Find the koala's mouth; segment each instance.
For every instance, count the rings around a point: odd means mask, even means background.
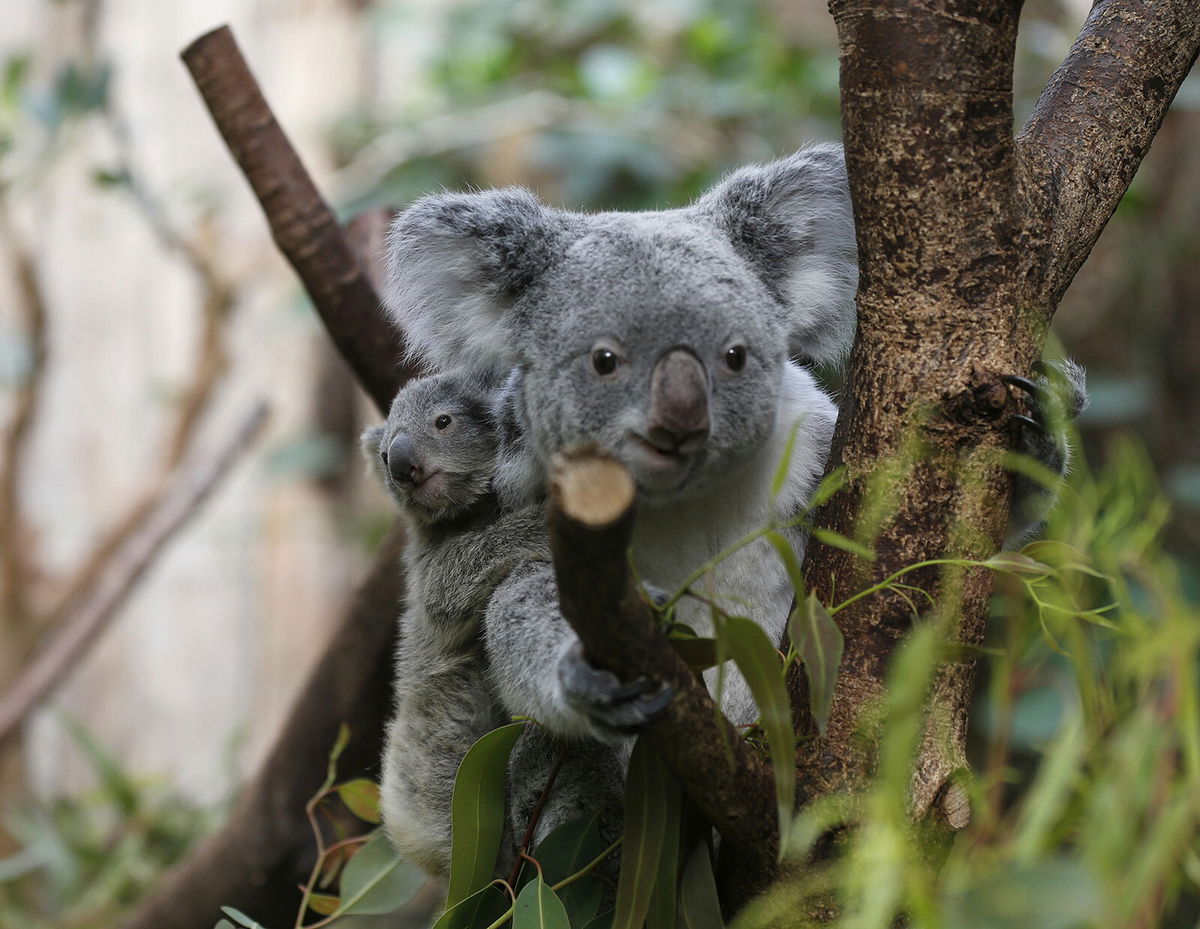
[[[427,501],[434,498],[439,498],[444,495],[447,489],[447,479],[443,471],[437,470],[427,475],[418,483],[414,485],[411,492],[418,500]]]
[[[664,449],[632,430],[629,435],[632,440],[631,444],[639,463],[646,467],[653,474],[658,477],[676,477],[688,466],[693,456],[691,452],[678,449]]]

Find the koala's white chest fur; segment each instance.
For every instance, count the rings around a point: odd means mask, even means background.
[[[758,528],[793,519],[812,495],[823,471],[837,411],[831,399],[819,389],[807,371],[789,364],[785,369],[783,389],[776,422],[768,442],[715,489],[700,500],[675,503],[669,506],[646,506],[639,512],[634,532],[634,558],[644,581],[672,593],[702,566]],[[691,589],[715,602],[728,613],[750,617],[763,627],[773,642],[780,640],[794,592],[781,559],[765,539],[761,538],[716,563]],[[744,681],[737,674],[725,674],[722,706],[734,722],[750,722],[758,715]],[[714,629],[709,605],[690,598],[681,602],[677,617],[701,635],[711,635]],[[771,486],[793,428],[798,429],[786,481],[779,495],[772,499]],[[786,532],[799,560],[803,557],[801,532]],[[715,684],[715,670],[705,674],[711,688]]]

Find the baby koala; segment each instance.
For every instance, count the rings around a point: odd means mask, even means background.
[[[361,439],[364,452],[377,469],[406,522],[407,604],[399,620],[401,644],[396,664],[395,711],[387,730],[382,764],[381,805],[384,826],[397,850],[432,874],[445,874],[449,869],[452,789],[460,761],[477,738],[509,720],[491,685],[479,627],[494,587],[522,563],[549,560],[542,512],[536,506],[502,513],[492,489],[499,433],[489,406],[505,375],[452,371],[411,381],[395,397],[385,426],[368,428]]]

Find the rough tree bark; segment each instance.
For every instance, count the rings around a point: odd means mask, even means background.
[[[1030,121],[1014,140],[1012,129],[1012,63],[1020,4],[927,0],[832,0],[840,40],[842,113],[860,253],[859,326],[829,467],[847,466],[851,484],[820,513],[820,525],[868,542],[878,555],[870,565],[845,552],[814,542],[805,565],[806,582],[825,602],[883,579],[904,566],[944,555],[984,559],[997,547],[1004,530],[1012,483],[998,466],[998,454],[1011,444],[1006,417],[1015,406],[999,376],[1026,373],[1040,352],[1053,310],[1122,196],[1200,46],[1200,7],[1191,0],[1098,0],[1069,57],[1052,78]],[[881,693],[890,656],[913,623],[910,601],[881,592],[837,613],[847,644],[827,734],[810,740],[800,754],[800,782],[815,794],[860,783],[872,768],[872,741],[860,737],[866,710]],[[949,779],[963,762],[972,665],[946,666],[934,684],[927,734],[913,775],[914,814],[934,811],[946,826],[961,827],[966,817]],[[981,643],[991,580],[989,571],[927,570],[906,577],[940,599],[935,611],[963,643]]]

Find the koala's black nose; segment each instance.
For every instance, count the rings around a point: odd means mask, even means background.
[[[423,471],[416,462],[416,450],[411,438],[405,434],[398,434],[387,447],[387,468],[394,481],[399,484],[414,484],[419,483],[423,476]]]
[[[705,445],[710,429],[707,375],[702,364],[691,351],[677,347],[664,354],[656,364],[651,377],[650,406],[647,418],[647,439],[662,451],[668,452],[691,453]]]

